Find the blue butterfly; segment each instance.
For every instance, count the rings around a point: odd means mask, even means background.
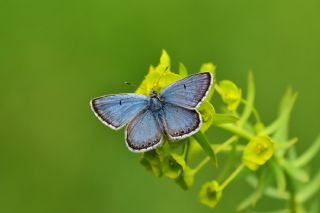
[[[171,140],[176,140],[186,138],[198,132],[202,124],[201,116],[196,110],[207,96],[213,81],[213,75],[208,72],[203,72],[188,76],[169,85],[158,94],[153,88],[149,97],[138,94],[118,94],[99,97],[91,100],[90,104],[93,111],[98,118],[106,125],[114,130],[118,130],[128,124],[125,133],[125,141],[130,151],[137,152],[144,152],[155,148],[161,145],[164,136],[166,136]]]

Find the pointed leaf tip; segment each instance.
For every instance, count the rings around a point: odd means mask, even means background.
[[[200,130],[199,132],[193,135],[194,138],[199,144],[202,148],[208,155],[212,160],[215,165],[216,167],[217,165],[217,161],[216,156],[212,148],[211,147],[211,146],[206,137]]]

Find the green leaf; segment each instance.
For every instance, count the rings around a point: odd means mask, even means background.
[[[217,161],[216,156],[212,148],[211,147],[211,146],[206,137],[200,130],[199,132],[198,132],[192,136],[194,137],[194,138],[199,144],[202,148],[208,155],[212,160],[215,165],[217,165]]]
[[[286,191],[279,192],[279,190],[274,188],[268,187],[265,190],[265,194],[270,197],[276,199],[285,200],[289,200],[290,196],[290,194]]]
[[[261,174],[260,175],[258,185],[256,189],[251,195],[241,202],[239,206],[237,208],[238,211],[241,211],[251,206],[255,206],[257,202],[261,197],[263,195],[266,184],[266,174],[267,176],[266,170],[263,170]]]
[[[218,126],[222,124],[235,123],[240,119],[236,116],[231,114],[223,114],[215,113],[213,121],[213,125]]]
[[[272,168],[275,175],[278,191],[281,192],[285,191],[286,187],[286,180],[285,173],[283,171],[275,161],[274,158],[270,160],[270,164]]]
[[[298,159],[294,160],[293,166],[294,165],[300,167],[304,166],[308,163],[315,157],[317,153],[320,149],[320,135],[319,135],[312,145],[308,148],[308,150],[303,153]]]
[[[288,192],[284,191],[280,192],[280,191],[274,188],[268,187],[266,187],[265,191],[264,189],[264,194],[270,197],[275,199],[288,200],[290,196]],[[252,175],[249,175],[246,179],[246,180],[252,188],[257,188],[258,184],[258,181],[256,177]]]
[[[294,93],[290,87],[289,87],[286,92],[283,98],[282,99],[279,111],[278,119],[262,131],[262,134],[269,134],[267,135],[273,134],[273,139],[278,142],[282,143],[286,143],[288,140],[288,136],[290,115],[297,97],[297,93]],[[291,160],[296,158],[296,153],[294,148],[290,148],[288,154],[289,152],[289,156],[288,156]],[[283,156],[286,152],[286,150],[279,149],[277,153],[279,157],[280,156]]]
[[[295,101],[296,101],[297,93],[293,93],[292,89],[288,88],[283,98],[282,99],[279,110],[278,117],[274,122],[263,130],[262,133],[268,135],[272,134],[276,131],[276,135],[274,137],[275,140],[284,141],[287,139],[287,133],[288,123],[290,116],[290,114],[293,108]]]
[[[283,159],[280,163],[281,165],[287,172],[291,177],[301,182],[305,183],[309,181],[309,176],[307,172],[301,169],[296,167],[292,164],[284,160]]]
[[[189,140],[190,141],[188,154],[187,159],[188,162],[192,162],[196,160],[203,152],[203,150],[199,143],[198,143],[194,137],[190,137]]]
[[[252,114],[254,101],[255,95],[255,87],[253,75],[251,71],[248,74],[248,88],[246,102],[248,103],[246,104],[243,112],[239,122],[241,127],[248,119],[249,119],[251,112]]]
[[[244,138],[248,140],[251,140],[254,136],[253,134],[247,131],[242,128],[241,129],[238,125],[230,124],[221,124],[217,126],[228,131],[240,137]]]
[[[306,201],[316,194],[319,191],[320,187],[320,171],[318,171],[318,173],[316,175],[307,186],[303,187],[303,189],[299,192],[298,193],[297,197],[297,201],[302,203]]]
[[[292,111],[295,101],[297,97],[297,93],[293,93],[292,89],[290,88],[289,88],[281,104],[280,111],[280,115],[279,124],[277,128],[273,137],[276,140],[281,142],[285,142],[288,138],[289,123],[291,111]]]
[[[188,72],[184,64],[182,63],[180,63],[179,66],[179,75],[182,77],[187,77],[188,76]]]
[[[255,205],[253,205],[255,198],[256,194],[255,196],[255,192],[245,198],[238,206],[237,209],[237,211],[242,211],[251,206],[253,207]]]
[[[288,149],[293,148],[294,145],[298,142],[298,138],[293,138],[289,140],[284,143],[276,143],[276,149],[281,150],[283,149],[284,150]]]
[[[217,179],[222,181],[222,180],[226,178],[226,176],[228,173],[233,167],[236,163],[237,159],[237,147],[239,146],[236,142],[231,144],[231,149],[224,164],[223,163],[223,167],[220,172]],[[232,136],[228,141],[233,140],[234,137],[238,140],[238,137],[237,136]],[[221,149],[221,145],[220,145],[214,150]]]

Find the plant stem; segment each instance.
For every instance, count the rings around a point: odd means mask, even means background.
[[[297,213],[297,206],[296,195],[296,191],[294,186],[294,182],[292,181],[294,181],[290,176],[290,175],[286,170],[285,174],[286,178],[286,182],[288,183],[289,201],[289,208],[291,213]]]
[[[188,154],[190,145],[190,141],[189,140],[185,142],[187,143],[184,144],[183,154],[182,155],[185,161],[187,162]]]
[[[255,118],[257,123],[261,123],[261,118],[258,112],[254,106],[252,106],[252,112]],[[249,103],[244,99],[241,99],[241,102],[246,105]]]
[[[220,145],[218,146],[217,147],[217,148],[213,151],[217,154],[224,149],[230,145],[234,142],[238,140],[238,137],[237,136],[233,136],[231,137]]]
[[[244,167],[244,164],[240,164],[234,172],[221,184],[220,189],[222,190],[231,182],[237,177]]]
[[[194,174],[195,173],[199,172],[210,160],[210,157],[207,157],[201,161],[194,169],[193,172],[194,170]]]
[[[221,128],[222,128],[235,134],[239,136],[240,137],[244,138],[248,140],[251,140],[253,138],[253,134],[252,134],[249,132],[235,125],[231,124],[224,124],[217,126]]]
[[[230,145],[225,146],[220,148],[220,146],[222,146],[222,144],[212,144],[211,147],[215,150],[219,147],[220,149],[219,152],[228,152],[232,150],[232,146]],[[241,152],[244,150],[245,146],[243,145],[241,145],[237,144],[236,149],[236,151]]]
[[[237,136],[233,136],[231,137],[224,142],[218,146],[216,148],[214,151],[215,154],[217,154],[222,151],[227,147],[231,145],[234,142],[238,140],[238,137]],[[210,157],[207,157],[201,161],[196,167],[194,170],[195,174],[196,173],[205,165],[210,161]]]

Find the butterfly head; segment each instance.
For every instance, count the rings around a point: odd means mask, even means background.
[[[153,97],[158,97],[158,93],[154,90],[156,89],[152,89],[150,93],[150,97],[152,98]]]

